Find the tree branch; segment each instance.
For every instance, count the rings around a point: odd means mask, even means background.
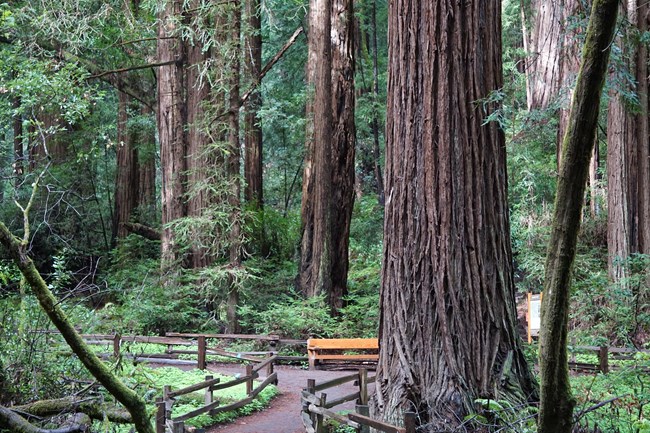
[[[150,240],[161,240],[161,235],[160,231],[151,227],[142,224],[136,223],[126,222],[122,224],[129,232],[134,233],[143,237]]]
[[[163,62],[155,63],[140,65],[112,70],[100,72],[90,76],[89,79],[94,78],[100,78],[110,74],[117,74],[131,71],[159,67],[174,64],[178,61],[172,60]]]
[[[272,59],[268,61],[261,71],[258,77],[256,77],[250,88],[245,92],[240,101],[240,105],[244,106],[243,105],[261,82],[264,77],[271,69],[282,57],[286,52],[296,41],[299,35],[304,32],[304,28],[302,26],[297,29],[285,44],[275,55]]]

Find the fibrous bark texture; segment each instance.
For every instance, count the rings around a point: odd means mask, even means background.
[[[332,284],[331,275],[332,257],[331,202],[331,171],[332,97],[331,87],[332,83],[330,30],[331,26],[331,0],[311,0],[309,22],[309,63],[307,67],[308,85],[313,86],[313,99],[308,106],[307,115],[308,119],[305,167],[303,177],[302,228],[301,251],[299,274],[299,285],[305,296],[313,296],[330,293]]]
[[[175,61],[175,63],[159,67],[157,81],[158,101],[158,128],[162,174],[161,204],[162,208],[162,234],[161,243],[162,251],[161,264],[164,271],[176,264],[180,258],[173,231],[169,224],[186,215],[185,177],[186,173],[186,120],[183,73],[184,47],[178,34],[177,23],[181,13],[182,2],[178,0],[165,1],[164,9],[160,11],[157,52],[159,62]]]
[[[134,141],[134,135],[128,130],[128,110],[132,98],[125,93],[118,91],[118,102],[117,143],[116,157],[117,161],[116,183],[115,194],[115,207],[113,227],[113,238],[117,237],[122,238],[127,236],[128,232],[123,225],[130,220],[132,212],[138,205],[139,184],[138,161],[138,153]]]
[[[331,160],[332,160],[331,210],[332,250],[332,284],[329,298],[332,309],[336,311],[342,307],[344,298],[347,294],[349,235],[354,199],[354,191],[355,177],[354,168],[356,139],[355,134],[354,37],[354,12],[352,0],[332,0],[331,38],[332,42],[332,111],[333,127]]]
[[[263,203],[262,142],[262,131],[261,120],[258,114],[262,104],[258,81],[262,70],[262,48],[260,0],[246,0],[246,16],[248,27],[246,31],[244,50],[244,67],[246,73],[255,87],[246,101],[244,108],[244,147],[245,151],[244,162],[245,189],[244,193],[245,201],[255,207],[261,207]]]
[[[625,0],[619,5],[630,26],[622,29],[616,44],[620,46],[621,58],[611,77],[613,85],[609,102],[607,136],[608,147],[607,160],[608,186],[608,237],[609,273],[613,281],[620,281],[625,279],[627,272],[624,262],[632,254],[637,253],[650,254],[650,140],[648,124],[648,83],[647,48],[645,44],[637,44],[633,35],[637,31],[642,32],[647,31],[647,3],[634,0]],[[638,100],[638,107],[629,100],[629,95],[636,93]],[[635,77],[635,83],[630,83],[629,76]]]
[[[575,255],[586,181],[597,127],[598,111],[617,16],[618,0],[596,0],[593,5],[579,74],[573,100],[567,133],[564,139],[561,168],[558,183],[551,237],[548,248],[545,269],[544,293],[541,318],[540,353],[541,402],[539,416],[539,433],[570,433],[572,426],[572,414],[575,402],[571,394],[568,372],[567,341],[567,331],[571,270]]]
[[[399,422],[404,411],[416,411],[426,431],[452,431],[474,407],[475,398],[509,399],[524,402],[535,397],[535,388],[515,330],[516,316],[508,214],[504,134],[496,123],[484,121],[498,107],[484,100],[502,86],[500,8],[498,1],[432,2],[425,0],[396,0],[389,5],[389,62],[386,161],[386,200],[381,300],[380,345],[375,411],[387,421]]]

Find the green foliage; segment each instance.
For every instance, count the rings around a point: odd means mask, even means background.
[[[476,399],[474,402],[479,411],[465,417],[464,422],[485,431],[499,431],[515,433],[533,433],[537,431],[535,420],[536,408],[532,406],[516,406],[505,400],[481,399]]]
[[[266,311],[254,311],[244,304],[239,310],[243,325],[256,333],[265,334],[277,334],[287,338],[304,339],[312,337],[329,337],[334,333],[335,321],[330,315],[328,307],[323,296],[306,299],[301,299],[295,296],[285,296],[278,301],[271,303]]]
[[[648,369],[650,365],[649,359],[635,361],[634,365],[611,372],[606,375],[600,374],[592,376],[580,375],[571,378],[573,392],[578,401],[575,413],[579,416],[579,425],[589,429],[597,426],[602,431],[624,433],[639,433],[648,427],[647,416],[650,410],[650,377],[642,369]],[[596,409],[592,409],[596,404],[615,398],[617,399],[610,403]]]

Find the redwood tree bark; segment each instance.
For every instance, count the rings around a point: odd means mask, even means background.
[[[462,2],[431,2],[427,0],[394,0],[389,7],[389,62],[386,160],[386,199],[381,297],[380,344],[375,411],[387,421],[400,422],[403,411],[417,411],[420,424],[427,425],[427,431],[452,431],[474,407],[475,398],[505,399],[524,402],[535,398],[535,387],[522,351],[516,328],[515,294],[510,236],[504,135],[496,123],[484,121],[498,106],[481,102],[501,86],[501,3],[477,0]]]
[[[162,172],[161,206],[162,210],[161,266],[164,272],[173,266],[181,258],[174,238],[174,234],[169,224],[186,215],[185,177],[186,173],[186,146],[185,131],[186,121],[183,73],[184,47],[177,33],[177,22],[181,13],[182,0],[170,0],[165,3],[164,9],[160,11],[157,47],[158,62],[177,61],[159,68],[157,80],[158,102],[157,118]]]
[[[355,65],[354,48],[354,9],[352,0],[332,0],[332,20],[331,24],[332,56],[332,111],[333,125],[331,163],[332,173],[331,197],[332,265],[332,287],[329,295],[330,305],[334,311],[338,311],[344,305],[344,297],[348,294],[347,283],[349,260],[349,240],[350,226],[354,202],[355,168],[355,97],[354,74]]]
[[[263,203],[263,180],[262,131],[261,120],[258,114],[262,104],[261,95],[258,84],[255,90],[251,93],[244,106],[244,169],[245,185],[244,196],[247,203],[251,204],[256,208],[261,207]],[[262,68],[262,48],[260,0],[246,0],[246,17],[248,26],[246,30],[244,56],[244,70],[253,83],[257,82]]]
[[[568,371],[567,342],[567,330],[570,295],[571,270],[575,255],[588,169],[596,132],[601,93],[604,82],[617,16],[618,0],[595,0],[593,6],[572,106],[567,133],[564,139],[562,163],[558,182],[551,236],[548,247],[545,268],[544,291],[541,320],[539,359],[541,384],[540,390],[541,400],[538,422],[540,433],[570,433],[572,428],[572,415],[575,402],[571,394]]]
[[[307,116],[312,118],[308,123],[305,166],[303,178],[302,226],[301,252],[299,274],[299,285],[305,296],[315,296],[322,293],[329,295],[332,285],[331,272],[332,264],[331,193],[331,171],[332,97],[331,44],[330,40],[331,18],[331,0],[310,0],[309,32],[308,85],[313,86],[313,100],[308,106]]]
[[[121,238],[128,236],[128,230],[124,227],[124,223],[129,222],[133,211],[138,205],[139,186],[138,163],[138,155],[134,140],[134,135],[128,129],[128,109],[132,98],[125,93],[118,91],[118,100],[117,145],[116,156],[117,162],[117,166],[115,192],[115,208],[113,226],[113,245],[116,237]]]
[[[650,154],[650,141],[648,123],[648,82],[647,49],[644,44],[638,44],[632,40],[632,28],[626,28],[618,42],[622,56],[621,63],[612,75],[614,85],[609,101],[607,137],[608,145],[607,162],[608,184],[608,260],[610,277],[615,281],[621,281],[628,275],[623,261],[634,253],[650,254]],[[641,32],[647,31],[647,3],[636,0],[624,0],[619,7],[629,23]],[[625,99],[627,95],[635,92],[638,98],[637,111],[633,113]],[[630,75],[636,78],[636,89],[631,85],[626,77]]]

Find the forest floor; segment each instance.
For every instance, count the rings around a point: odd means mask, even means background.
[[[302,389],[306,387],[308,379],[316,379],[316,384],[353,373],[349,370],[343,371],[305,370],[297,366],[275,366],[275,370],[278,374],[278,387],[280,394],[272,400],[268,408],[245,417],[238,418],[231,423],[216,425],[205,430],[209,433],[304,433],[305,430],[301,419],[301,406],[300,397]],[[329,400],[353,393],[359,389],[350,382],[326,391]],[[237,365],[220,364],[208,366],[209,370],[223,374],[230,375],[242,372],[242,367]],[[354,402],[349,402],[333,409],[336,411],[354,410]],[[260,379],[264,380],[265,374],[262,370]],[[374,391],[374,385],[370,385],[369,392]]]

